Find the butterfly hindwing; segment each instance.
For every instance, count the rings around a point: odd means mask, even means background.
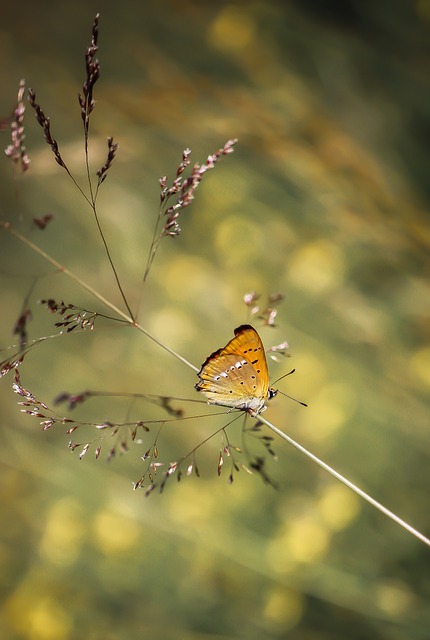
[[[200,380],[196,386],[196,390],[204,392],[210,404],[216,404],[233,408],[251,410],[258,413],[264,409],[269,391],[269,380],[267,363],[262,342],[258,334],[251,325],[242,325],[236,329],[234,338],[223,348],[219,349],[210,355],[203,364],[199,373]]]

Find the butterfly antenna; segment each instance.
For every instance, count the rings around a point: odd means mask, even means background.
[[[278,389],[277,391],[282,395],[288,398],[305,407],[309,406],[305,403],[283,392]]]
[[[274,384],[278,383],[279,381],[292,374],[295,372],[295,369],[292,369],[292,370],[275,380],[273,383]]]
[[[309,406],[305,403],[283,392],[278,389],[277,392],[305,407]],[[275,384],[286,377],[294,373],[296,369],[292,369],[292,370],[282,376],[276,380],[275,380],[273,384]]]

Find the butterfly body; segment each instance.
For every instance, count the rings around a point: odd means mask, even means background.
[[[256,330],[251,325],[242,325],[234,330],[235,336],[227,345],[211,354],[204,362],[198,374],[200,379],[195,388],[205,394],[209,403],[228,407],[232,409],[239,409],[257,415],[266,409],[265,402],[276,395],[276,390],[269,387],[269,377],[267,363],[263,344]]]

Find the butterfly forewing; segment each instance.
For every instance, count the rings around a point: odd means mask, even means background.
[[[267,364],[263,345],[259,336],[255,329],[249,325],[243,325],[235,329],[235,336],[225,347],[218,350],[209,356],[203,364],[199,373],[200,381],[196,384],[196,389],[203,392],[208,399],[208,403],[241,409],[249,409],[257,413],[263,410],[269,393],[269,380]]]

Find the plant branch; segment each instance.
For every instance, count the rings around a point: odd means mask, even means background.
[[[22,242],[46,260],[60,271],[76,282],[85,290],[110,309],[127,323],[140,331],[159,346],[196,372],[198,372],[199,369],[182,356],[156,338],[140,324],[134,320],[132,316],[125,313],[114,304],[103,296],[89,284],[49,255],[41,248],[12,227],[9,223],[0,222],[0,226]]]
[[[134,323],[134,317],[121,284],[117,270],[115,266],[103,231],[99,219],[96,208],[95,201],[93,201],[92,207],[97,227],[104,246],[107,257],[109,262],[117,284],[120,293],[129,315]],[[93,197],[92,194],[91,192],[91,197]]]
[[[265,424],[271,430],[298,450],[358,495],[370,504],[425,544],[430,548],[430,539],[425,536],[379,502],[346,478],[338,472],[282,431],[259,414],[256,418]]]

